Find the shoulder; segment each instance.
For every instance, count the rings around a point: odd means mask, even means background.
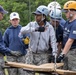
[[[76,25],[76,21],[75,19],[72,23],[75,27]]]
[[[48,22],[46,22],[46,27],[53,28],[52,24],[51,24]]]
[[[23,26],[19,24],[18,27],[22,28],[21,27]]]
[[[11,28],[11,25],[9,28],[8,26],[4,33],[6,33],[10,32]]]
[[[33,27],[37,27],[35,26],[39,24],[35,21],[31,21],[33,22],[29,22],[26,26]]]
[[[76,29],[76,20],[75,20],[71,22],[71,29],[74,28],[72,29]]]
[[[34,25],[38,23],[35,21],[33,21],[27,24]]]

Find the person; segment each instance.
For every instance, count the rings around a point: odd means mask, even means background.
[[[57,44],[58,50],[58,56],[61,52],[62,47],[63,35],[63,29],[61,25],[59,23],[60,19],[61,21],[62,15],[62,11],[58,9],[52,9],[52,10],[49,15],[50,16],[50,20],[51,26],[52,24],[56,33]]]
[[[63,10],[65,13],[66,18],[68,19],[65,24],[63,34],[63,48],[62,52],[57,59],[57,62],[61,62],[64,58],[66,56],[68,56],[68,69],[71,70],[76,71],[76,62],[75,64],[76,60],[76,57],[75,59],[76,55],[76,1],[67,1],[64,5]]]
[[[53,26],[55,30],[56,34],[56,39],[57,39],[56,43],[57,42],[58,51],[57,58],[59,56],[62,51],[63,43],[63,29],[61,25],[59,23],[60,19],[61,21],[62,15],[62,11],[58,9],[55,9],[51,11],[49,15],[50,17],[50,22]],[[61,68],[66,69],[68,69],[68,65],[67,67],[68,61],[68,57],[66,56],[64,60],[64,66]],[[54,62],[54,59],[53,60]]]
[[[5,48],[3,41],[2,32],[0,31],[0,75],[4,75],[4,70],[3,70],[2,65],[3,65],[4,61],[3,57],[4,57],[4,55],[8,53],[8,54],[12,54],[12,55],[14,54],[14,55],[16,54],[16,55],[19,55],[19,53],[17,52],[15,53],[15,51],[11,51],[11,49],[8,48]],[[4,17],[4,14],[7,14],[8,12],[6,10],[4,10],[4,8],[0,5],[0,22],[3,18]],[[15,54],[14,53],[15,53]]]
[[[47,6],[50,11],[50,12],[55,9],[57,9],[61,10],[61,8],[60,4],[56,1],[53,1],[49,3],[48,6]],[[59,22],[62,27],[63,28],[66,21],[63,19],[63,16],[59,21]]]
[[[29,61],[26,62],[29,64],[40,65],[46,63],[48,63],[49,58],[52,58],[50,57],[51,53],[51,50],[47,50],[49,49],[49,42],[50,44],[51,42],[52,51],[53,56],[54,55],[58,54],[55,52],[57,52],[57,48],[56,41],[55,32],[53,26],[49,24],[51,23],[47,22],[46,17],[48,16],[49,12],[48,8],[44,5],[40,5],[36,10],[36,11],[32,13],[35,15],[35,21],[33,22],[28,23],[26,26],[22,27],[20,31],[20,36],[22,33],[22,35],[26,33],[30,33],[30,41],[29,48],[31,48],[27,51],[29,52],[30,51],[29,56],[26,58],[31,59],[29,63]],[[26,75],[35,75],[32,73],[28,73],[28,71]],[[44,74],[40,73],[40,75],[47,75],[49,74]],[[50,42],[49,41],[50,39]]]
[[[13,62],[21,62],[21,63],[25,63],[25,56],[27,52],[26,50],[28,48],[28,43],[27,42],[28,42],[28,39],[27,38],[29,37],[29,34],[26,34],[21,38],[18,35],[22,26],[19,23],[20,22],[20,17],[19,17],[19,14],[17,12],[13,12],[10,14],[10,23],[11,23],[11,26],[6,29],[3,36],[4,44],[6,48],[12,49],[11,50],[13,50],[13,51],[18,51],[20,54],[19,56],[16,56],[16,55],[11,55],[11,54],[8,54],[6,55],[7,56],[7,59],[8,61],[13,61]],[[11,69],[12,68],[8,69],[10,75],[25,75],[25,72],[23,71],[23,69],[15,69],[15,68],[14,69]],[[25,40],[23,41],[23,37]],[[27,42],[26,41],[27,40]],[[25,43],[24,43],[25,42]],[[27,43],[27,44],[26,43]],[[15,53],[14,54],[15,54]]]

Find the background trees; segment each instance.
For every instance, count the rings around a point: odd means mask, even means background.
[[[10,25],[9,20],[9,16],[11,12],[15,12],[14,11],[19,13],[21,19],[20,20],[20,24],[24,26],[29,22],[34,20],[34,15],[33,17],[32,12],[34,12],[39,5],[46,5],[47,7],[48,3],[52,2],[50,1],[55,1],[53,0],[0,0],[0,5],[2,5],[9,13],[8,14],[4,16],[4,20],[0,22],[0,29],[4,32],[6,28]],[[61,7],[63,7],[64,3],[68,0],[55,0],[61,4]]]

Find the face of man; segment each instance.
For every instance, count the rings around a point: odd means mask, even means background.
[[[3,18],[3,13],[0,12],[0,20],[4,19]]]
[[[72,20],[75,15],[74,16],[75,12],[76,11],[66,10],[65,15],[67,19]]]
[[[35,14],[35,20],[38,22],[40,22],[42,18],[42,14]]]
[[[66,18],[69,19],[70,15],[70,11],[68,10],[66,10],[65,13]]]

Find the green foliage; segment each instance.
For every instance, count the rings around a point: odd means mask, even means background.
[[[7,27],[10,26],[9,20],[9,16],[11,12],[18,12],[20,16],[20,24],[24,26],[28,24],[27,23],[33,20],[34,20],[34,15],[33,17],[32,12],[34,12],[39,5],[46,5],[46,6],[51,2],[55,0],[0,0],[0,6],[1,4],[4,8],[5,9],[9,12],[9,13],[4,16],[4,18],[0,23],[0,30],[2,30],[4,32]],[[58,0],[56,1],[59,2],[63,8],[64,3],[68,0],[60,0],[62,1]],[[64,14],[63,13],[63,15],[64,15]],[[64,16],[64,18],[65,18],[65,17]]]

